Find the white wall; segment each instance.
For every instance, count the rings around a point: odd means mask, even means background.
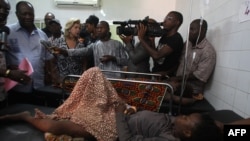
[[[50,11],[50,12],[54,13],[56,17],[61,21],[63,26],[69,18],[74,17],[80,18],[83,23],[90,14],[94,14],[100,18],[100,20],[105,20],[110,21],[119,20],[123,21],[131,19],[134,20],[139,20],[144,18],[147,16],[154,18],[161,23],[168,12],[175,9],[175,0],[157,0],[157,2],[154,0],[101,0],[101,8],[96,8],[84,7],[78,8],[74,7],[70,8],[59,8],[54,5],[54,0],[26,0],[32,3],[35,9],[35,19],[43,19],[46,12]],[[12,23],[16,21],[15,10],[15,3],[21,0],[9,0],[12,6],[11,10],[11,14],[9,18],[8,23]],[[106,16],[101,15],[101,10],[103,10]]]
[[[30,2],[34,6],[35,12],[35,20],[43,20],[44,16],[46,12],[50,12],[54,13],[57,19],[59,19],[63,28],[68,19],[72,17],[79,18],[83,24],[89,15],[93,14],[99,17],[100,20],[104,20],[108,21],[111,25],[112,38],[120,40],[120,38],[116,34],[116,25],[112,26],[112,21],[125,21],[130,19],[133,20],[141,20],[148,16],[154,19],[161,23],[169,11],[175,10],[175,0],[157,0],[157,2],[154,0],[101,0],[101,8],[85,7],[76,7],[68,8],[56,7],[53,0],[25,0]],[[15,13],[15,6],[17,2],[22,0],[8,0],[11,4],[11,12],[8,21],[8,25],[17,21]],[[106,16],[105,16],[100,12],[103,11]]]
[[[216,48],[217,56],[217,61],[216,68],[211,81],[209,84],[205,93],[206,98],[209,100],[216,109],[231,109],[239,114],[244,117],[250,117],[250,62],[249,64],[250,56],[250,42],[249,38],[250,32],[250,21],[239,23],[239,11],[241,3],[246,0],[194,0],[192,4],[192,0],[177,0],[176,7],[177,5],[177,10],[181,11],[184,15],[186,19],[184,25],[187,28],[189,21],[190,16],[192,20],[196,18],[200,18],[204,13],[203,17],[207,20],[208,24],[208,32],[207,36],[208,38]],[[186,31],[183,31],[183,36],[187,36]],[[208,5],[203,3],[207,1]],[[192,7],[191,13],[190,12],[190,7]]]

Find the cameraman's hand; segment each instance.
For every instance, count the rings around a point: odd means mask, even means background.
[[[133,38],[132,34],[131,36],[127,36],[122,34],[123,35],[119,35],[120,39],[126,44],[132,43],[131,42]]]
[[[147,30],[147,28],[144,24],[140,23],[137,27],[138,31],[138,38],[139,40],[143,40]]]

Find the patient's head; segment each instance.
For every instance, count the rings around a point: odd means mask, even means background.
[[[173,132],[176,137],[178,137],[183,141],[201,141],[199,140],[206,141],[221,141],[222,137],[222,135],[220,131],[220,129],[216,124],[214,120],[209,116],[196,113],[193,114],[177,116],[174,123]]]

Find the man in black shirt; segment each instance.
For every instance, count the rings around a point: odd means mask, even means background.
[[[144,48],[147,50],[154,61],[154,65],[152,69],[153,74],[154,73],[158,73],[170,76],[174,76],[176,72],[179,62],[179,58],[180,58],[183,46],[183,39],[178,30],[181,25],[183,21],[183,17],[182,14],[176,11],[172,11],[168,13],[163,22],[163,26],[165,31],[167,31],[162,35],[156,48],[154,46],[147,44],[143,37],[144,37],[147,29],[146,25],[140,24],[138,32],[138,37]]]

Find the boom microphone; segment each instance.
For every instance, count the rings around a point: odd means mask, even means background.
[[[113,25],[114,24],[126,25],[128,23],[125,21],[113,21]]]

